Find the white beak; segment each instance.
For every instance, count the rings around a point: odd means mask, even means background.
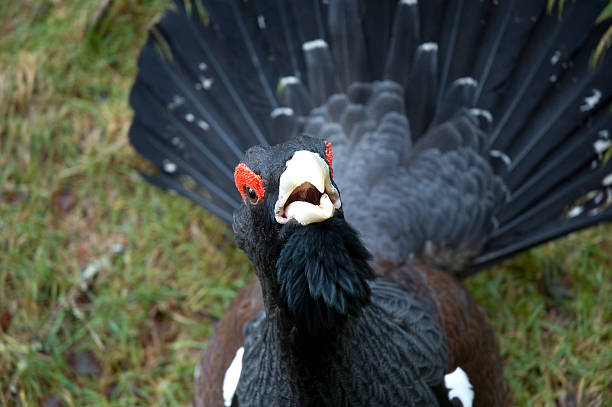
[[[279,186],[279,196],[275,206],[275,220],[283,225],[293,218],[302,225],[323,221],[332,217],[336,209],[341,208],[341,203],[337,189],[332,185],[331,180],[329,166],[318,154],[309,151],[301,150],[295,152],[292,158],[286,162],[286,168],[280,177]]]

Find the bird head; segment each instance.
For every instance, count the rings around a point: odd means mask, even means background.
[[[243,160],[235,169],[235,181],[244,203],[234,212],[233,227],[237,244],[253,262],[264,292],[264,299],[274,306],[286,307],[295,325],[313,334],[330,327],[347,316],[357,314],[362,306],[369,301],[370,290],[367,281],[375,276],[368,264],[370,255],[360,241],[356,232],[344,219],[340,194],[333,178],[331,144],[318,138],[303,136],[272,147],[254,146],[247,151]]]

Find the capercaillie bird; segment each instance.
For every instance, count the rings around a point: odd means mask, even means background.
[[[612,54],[593,59],[593,52],[610,22],[596,22],[607,1],[566,1],[560,12],[547,10],[547,1],[407,0],[316,0],[308,1],[234,0],[175,0],[152,30],[139,58],[139,71],[129,99],[136,114],[129,135],[133,148],[156,165],[160,173],[143,175],[151,183],[189,198],[232,225],[237,243],[254,264],[256,278],[240,292],[219,324],[199,367],[195,398],[197,406],[361,406],[506,405],[508,397],[495,336],[487,318],[459,280],[533,246],[612,218],[612,160],[608,160],[612,144]]]

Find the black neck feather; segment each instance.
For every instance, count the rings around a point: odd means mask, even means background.
[[[281,302],[286,307],[296,326],[313,335],[319,334],[322,329],[327,329],[344,320],[347,315],[357,315],[363,305],[368,304],[370,297],[370,289],[367,281],[374,278],[374,273],[368,263],[371,256],[359,239],[356,231],[346,223],[340,215],[326,221],[306,226],[288,225],[282,230],[281,237],[288,236],[276,264],[277,276]]]

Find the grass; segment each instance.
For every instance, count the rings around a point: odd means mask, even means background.
[[[221,223],[193,204],[151,187],[141,180],[134,168],[142,164],[127,144],[126,133],[132,116],[126,98],[136,72],[135,61],[148,27],[157,17],[166,0],[114,1],[99,20],[94,19],[104,1],[62,0],[0,2],[0,233],[0,405],[84,406],[190,405],[193,369],[217,320],[237,290],[251,277],[251,266],[233,244],[231,234]],[[537,406],[602,405],[611,398],[612,335],[611,227],[599,227],[532,251],[466,282],[492,319],[498,333],[506,367],[506,378],[514,391],[516,405]]]

